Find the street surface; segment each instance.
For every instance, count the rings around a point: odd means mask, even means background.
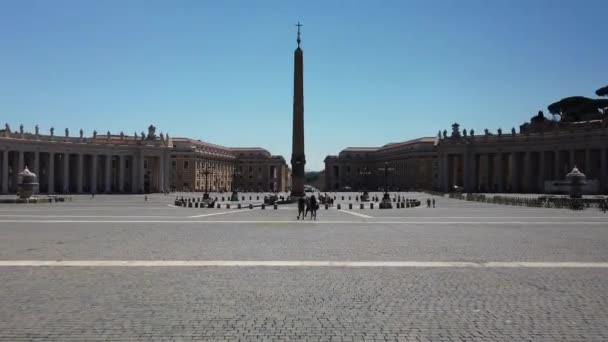
[[[175,196],[155,195],[121,195],[73,196],[73,202],[32,205],[1,205],[0,215],[0,341],[57,340],[177,340],[280,341],[285,340],[336,341],[608,341],[608,216],[597,210],[576,211],[494,205],[436,197],[437,208],[426,208],[427,193],[400,193],[406,197],[421,199],[422,207],[384,210],[360,209],[354,193],[336,194],[343,210],[320,208],[317,220],[296,221],[296,205],[244,209],[259,194],[246,194],[240,211],[233,202],[230,209],[202,209],[173,207]]]

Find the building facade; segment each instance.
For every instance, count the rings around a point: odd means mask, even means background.
[[[0,194],[17,193],[18,175],[26,166],[38,176],[40,193],[133,193],[156,192],[167,190],[190,191],[231,191],[233,187],[237,162],[249,160],[249,156],[242,155],[241,150],[221,146],[186,138],[171,138],[162,134],[157,136],[155,126],[149,126],[147,135],[143,133],[128,136],[123,133],[99,135],[94,131],[92,136],[85,137],[81,129],[78,137],[70,136],[67,128],[62,136],[55,135],[52,127],[48,134],[41,133],[36,125],[35,132],[25,132],[22,125],[16,133],[7,125],[0,132]],[[268,172],[256,185],[255,189],[261,191],[288,191],[290,170],[281,156],[271,156],[267,150],[253,148],[266,153],[256,159],[256,170],[263,169]]]
[[[235,188],[245,191],[260,191],[281,192],[290,191],[291,187],[291,173],[283,156],[275,156],[265,149],[259,148],[232,148],[231,150],[236,159],[236,168],[234,176]]]
[[[580,171],[586,174],[588,183],[587,193],[608,193],[607,167],[608,139],[608,119],[567,123],[546,122],[541,125],[521,125],[519,134],[513,129],[508,135],[498,130],[496,134],[486,131],[483,135],[467,134],[465,129],[461,134],[459,124],[454,124],[450,137],[445,130],[440,140],[438,150],[441,172],[439,189],[446,192],[452,190],[455,186],[463,188],[465,192],[501,192],[532,193],[559,192],[555,185],[564,180],[567,173],[576,166]]]
[[[325,169],[324,173],[325,183],[324,191],[349,190],[361,191],[384,189],[385,185],[391,190],[396,191],[431,189],[438,180],[437,159],[436,145],[439,139],[426,137],[398,143],[392,143],[379,147],[350,147],[341,151],[338,156],[326,156],[325,161]]]
[[[389,189],[421,189],[442,191],[536,193],[564,193],[566,175],[576,166],[587,178],[587,184],[582,188],[585,194],[608,194],[608,99],[571,96],[560,100],[546,107],[554,118],[547,119],[542,111],[520,126],[518,133],[514,127],[508,134],[499,129],[494,134],[486,128],[483,134],[476,134],[472,129],[468,132],[455,123],[448,137],[448,130],[440,131],[436,138],[422,138],[401,143],[388,144],[381,147],[346,148],[337,156],[327,156],[325,160],[325,190],[335,190],[349,188],[355,190],[378,189],[383,187],[384,170],[388,169],[386,177]],[[608,86],[596,90],[596,96],[608,96]]]

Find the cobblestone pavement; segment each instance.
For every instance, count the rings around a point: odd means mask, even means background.
[[[608,267],[571,268],[558,264],[554,267],[483,267],[479,268],[439,267],[138,267],[60,267],[0,266],[0,341],[43,340],[136,340],[245,340],[268,341],[295,340],[326,341],[608,341]],[[317,221],[295,221],[296,209],[288,205],[275,210],[194,209],[171,207],[173,196],[151,195],[146,203],[141,196],[98,196],[94,199],[77,195],[71,203],[29,206],[7,205],[0,207],[0,261],[39,260],[139,260],[370,261],[575,262],[608,263],[608,217],[597,211],[574,212],[557,209],[531,209],[437,198],[438,208],[378,210],[320,210]],[[410,197],[427,198],[427,194],[406,194]]]

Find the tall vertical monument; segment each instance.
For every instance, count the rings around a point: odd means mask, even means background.
[[[293,123],[292,154],[291,160],[292,168],[292,184],[291,197],[300,197],[305,195],[304,190],[305,175],[304,170],[305,165],[304,138],[304,110],[303,87],[303,52],[300,47],[301,40],[300,37],[300,27],[302,26],[298,21],[297,28],[297,47],[294,53],[294,86],[293,109]]]

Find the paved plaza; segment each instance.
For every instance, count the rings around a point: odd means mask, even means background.
[[[152,340],[367,341],[608,341],[608,216],[595,209],[582,211],[504,206],[435,197],[438,208],[425,208],[426,193],[401,193],[423,201],[422,207],[384,210],[359,209],[354,193],[336,194],[343,210],[320,208],[317,221],[297,221],[296,205],[248,209],[216,209],[174,207],[175,196],[149,195],[147,202],[142,195],[74,196],[72,202],[34,205],[0,205],[0,341],[40,340]],[[349,202],[357,209],[347,210]]]

